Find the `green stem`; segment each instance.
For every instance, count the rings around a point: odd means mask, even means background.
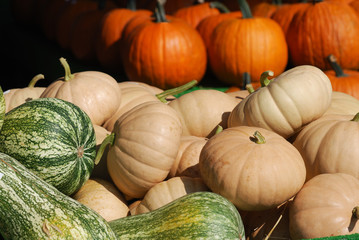
[[[128,9],[134,11],[136,10],[136,1],[134,0],[127,0],[126,7]]]
[[[359,206],[357,206],[353,208],[352,213],[353,217],[357,218],[358,220],[359,218]]]
[[[72,74],[71,73],[70,67],[65,58],[61,57],[60,60],[61,63],[65,70],[65,72],[64,81],[68,81],[72,79],[75,76]]]
[[[271,80],[268,79],[269,76],[273,76],[274,75],[273,71],[268,70],[268,71],[263,72],[260,77],[261,88],[262,87],[264,87],[268,86],[271,81]]]
[[[154,21],[159,22],[168,22],[167,18],[166,20],[166,15],[164,7],[164,1],[162,0],[157,0],[156,5],[155,14],[156,20]]]
[[[214,136],[215,135],[216,135],[223,131],[223,127],[220,125],[217,126]]]
[[[216,1],[211,2],[209,3],[210,7],[210,8],[214,8],[218,9],[221,13],[229,13],[230,11],[223,3]]]
[[[37,75],[33,77],[31,81],[29,82],[28,87],[29,88],[33,88],[38,81],[38,80],[43,79],[44,79],[44,75],[42,74],[37,74]]]
[[[191,88],[197,84],[198,82],[197,80],[193,80],[181,86],[174,88],[166,90],[160,93],[156,94],[156,96],[160,101],[165,103],[167,102],[166,97],[170,96],[171,95],[175,95],[187,90]]]
[[[335,71],[336,77],[344,77],[348,76],[348,75],[344,73],[343,69],[341,67],[338,63],[336,57],[332,54],[330,54],[327,58],[327,59],[329,62],[333,70]]]
[[[253,141],[257,144],[262,144],[266,143],[266,141],[262,134],[258,131],[255,131],[254,135],[253,136],[252,138],[251,136],[252,141]]]
[[[103,155],[104,151],[108,144],[113,145],[115,138],[115,133],[112,132],[111,134],[107,135],[101,144],[96,154],[94,162],[96,166],[99,163]]]
[[[241,9],[242,14],[242,18],[253,18],[250,7],[249,6],[246,0],[238,0],[240,11]]]
[[[351,121],[359,122],[359,113],[357,113]]]

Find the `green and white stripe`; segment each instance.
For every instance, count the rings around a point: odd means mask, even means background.
[[[213,240],[217,239],[240,240],[244,240],[245,236],[243,223],[238,211],[233,204],[223,197],[213,192],[197,192],[183,196],[160,208],[150,212],[118,219],[109,222],[118,239],[155,239],[159,240],[176,239],[209,239]]]
[[[4,238],[13,240],[22,239],[30,240],[35,239],[58,239],[95,240],[116,239],[115,235],[105,220],[92,210],[59,191],[51,185],[47,183],[31,172],[15,159],[3,153],[0,153],[0,233]]]
[[[47,182],[51,184],[66,195],[70,195],[79,189],[89,177],[93,169],[96,152],[96,142],[94,129],[90,119],[86,113],[77,106],[69,102],[55,98],[40,98],[25,103],[17,107],[6,113],[2,129],[0,133],[0,151],[13,157],[19,161],[25,166]]]
[[[4,119],[5,113],[6,108],[4,95],[2,89],[0,85],[0,131],[1,131]]]

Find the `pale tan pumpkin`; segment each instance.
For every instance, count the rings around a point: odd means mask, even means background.
[[[212,89],[200,89],[188,93],[181,96],[176,99],[171,101],[168,105],[177,111],[179,114],[183,128],[183,135],[188,136],[209,137],[213,135],[220,124],[224,129],[227,128],[227,120],[230,113],[238,103],[236,99],[220,91]]]
[[[175,161],[169,173],[169,177],[182,176],[186,176],[196,178],[201,178],[199,167],[199,159],[200,153],[203,147],[206,143],[208,139],[203,137],[189,136],[182,136],[178,153]]]
[[[52,97],[57,98],[71,102],[78,106],[87,113],[94,124],[101,125],[117,111],[121,101],[121,90],[116,80],[108,74],[98,71],[83,71],[72,74],[68,65],[65,59],[61,58],[60,60],[65,69],[65,76],[56,80],[48,86],[42,94],[41,97]]]
[[[349,114],[353,115],[359,112],[359,100],[356,98],[348,94],[341,92],[333,91],[332,94],[332,98],[330,106],[324,114],[324,115],[335,114]]]
[[[152,101],[140,104],[130,110],[120,117],[115,123],[113,131],[114,137],[114,141],[109,150],[107,158],[107,164],[110,176],[117,187],[126,195],[133,198],[142,198],[149,189],[166,178],[175,160],[179,147],[182,128],[177,112],[166,104],[158,101]]]
[[[290,137],[308,123],[322,116],[329,107],[331,102],[332,89],[330,81],[323,71],[316,67],[307,65],[302,65],[288,70],[272,80],[265,79],[271,72],[265,72],[261,81],[266,85],[251,94],[239,103],[231,113],[228,119],[228,127],[244,125],[261,127],[275,132],[286,138]]]
[[[306,165],[307,173],[307,180],[321,173],[330,173],[341,172],[349,174],[359,179],[359,160],[359,150],[358,146],[359,138],[359,114],[355,115],[343,115],[335,114],[333,115],[326,115],[317,120],[312,122],[303,128],[298,135],[293,143],[294,146],[298,149],[302,156]]]
[[[359,233],[359,226],[358,222],[359,214],[359,192],[356,190],[359,189],[359,180],[351,175],[340,173],[328,173],[318,175],[307,182],[296,196],[293,202],[290,206],[289,213],[290,234],[293,240],[335,236]]]
[[[43,74],[39,74],[33,77],[33,78],[30,82],[27,87],[23,88],[18,88],[10,89],[6,91],[4,91],[5,104],[6,104],[5,112],[7,112],[20,105],[30,100],[39,98],[42,93],[45,89],[45,87],[35,87],[35,85],[39,80],[44,79],[44,75]]]
[[[144,213],[152,211],[161,207],[181,197],[190,193],[201,191],[209,191],[208,187],[206,186],[200,178],[194,178],[188,177],[182,176],[184,177],[177,177],[171,178],[166,181],[161,182],[152,187],[146,194],[142,200],[136,208],[135,215]]]
[[[128,209],[127,203],[120,191],[110,182],[102,179],[96,178],[92,179],[90,178],[73,196],[74,199],[90,208],[96,212],[101,216],[107,221],[109,221],[127,216],[129,212],[129,207]]]
[[[239,126],[225,129],[208,140],[206,144],[201,151],[199,165],[202,179],[211,190],[229,199],[238,209],[246,211],[257,211],[273,208],[286,201],[298,192],[303,185],[305,180],[305,167],[303,159],[297,149],[283,137],[269,130],[257,127]]]

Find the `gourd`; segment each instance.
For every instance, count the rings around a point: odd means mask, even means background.
[[[264,72],[261,79],[262,87],[248,96],[237,105],[230,114],[228,120],[228,127],[244,125],[261,127],[273,131],[277,133],[285,138],[289,137],[301,129],[305,125],[321,117],[329,107],[331,102],[332,88],[330,81],[323,71],[316,67],[308,65],[303,65],[297,67],[291,68],[272,80],[268,80],[268,76],[274,74],[270,71]]]
[[[165,239],[237,239],[244,240],[245,238],[243,223],[237,209],[225,198],[217,194],[210,192],[196,192],[184,196],[173,201],[158,209],[151,212],[110,221],[109,224],[119,240],[122,239],[156,239],[160,240]]]
[[[115,186],[112,182],[103,179],[97,178],[91,178],[85,182],[85,183],[72,197],[79,202],[90,208],[96,212],[101,216],[107,221],[109,221],[128,216],[129,210],[127,202],[122,194]]]
[[[290,234],[292,240],[326,237],[352,234],[359,233],[359,226],[357,223],[358,217],[358,209],[359,195],[357,191],[352,191],[359,188],[359,180],[351,175],[343,173],[325,173],[316,176],[308,181],[294,199],[293,204],[290,205],[289,214]],[[342,236],[343,240],[348,236]],[[358,238],[353,236],[352,240]]]
[[[283,137],[269,130],[257,127],[239,126],[225,129],[209,139],[203,148],[200,155],[199,165],[202,178],[205,183],[212,191],[225,197],[233,203],[239,210],[250,211],[258,211],[273,208],[286,201],[296,194],[304,184],[306,171],[304,161],[297,149]]]
[[[65,76],[58,79],[49,85],[41,95],[42,98],[47,97],[57,98],[71,102],[79,107],[88,114],[93,124],[102,125],[108,118],[114,114],[121,102],[121,91],[116,80],[108,74],[98,71],[83,71],[72,74],[70,67],[65,58],[60,58],[60,61],[64,68],[65,72]]]
[[[47,183],[23,166],[20,162],[6,154],[0,152],[0,234],[6,239],[71,239],[82,240],[117,239],[106,221],[99,215],[87,207],[71,198],[63,194],[51,185]]]
[[[352,96],[348,94],[341,92],[333,91],[332,94],[332,98],[330,106],[324,114],[324,115],[335,114],[349,114],[354,115],[359,112],[359,99],[355,98]]]
[[[93,169],[96,152],[96,142],[94,128],[87,114],[77,106],[69,102],[55,98],[39,98],[25,103],[6,113],[3,126],[0,133],[0,151],[15,158],[41,178],[65,194],[70,195],[79,189],[89,177]]]

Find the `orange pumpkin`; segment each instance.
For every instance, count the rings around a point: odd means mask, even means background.
[[[275,12],[283,6],[281,0],[272,0],[272,2],[262,2],[260,3],[255,5],[252,9],[253,16],[258,17],[266,17],[271,18]]]
[[[176,87],[183,85],[195,79],[199,82],[203,77],[206,69],[207,59],[206,51],[204,43],[198,32],[182,20],[173,18],[170,20],[167,19],[163,10],[163,5],[158,4],[158,8],[155,21],[145,21],[138,25],[128,34],[123,36],[122,47],[123,52],[122,56],[122,60],[126,75],[130,81],[136,81],[143,82],[164,89]]]
[[[270,69],[278,75],[284,71],[287,64],[288,56],[288,52],[287,45],[284,33],[279,24],[270,18],[252,17],[250,10],[245,0],[240,0],[243,18],[229,19],[224,21],[215,28],[211,37],[211,45],[209,49],[209,61],[211,69],[216,76],[223,82],[233,85],[242,86],[244,72],[248,72],[251,76],[253,82],[259,82],[261,73]]]

